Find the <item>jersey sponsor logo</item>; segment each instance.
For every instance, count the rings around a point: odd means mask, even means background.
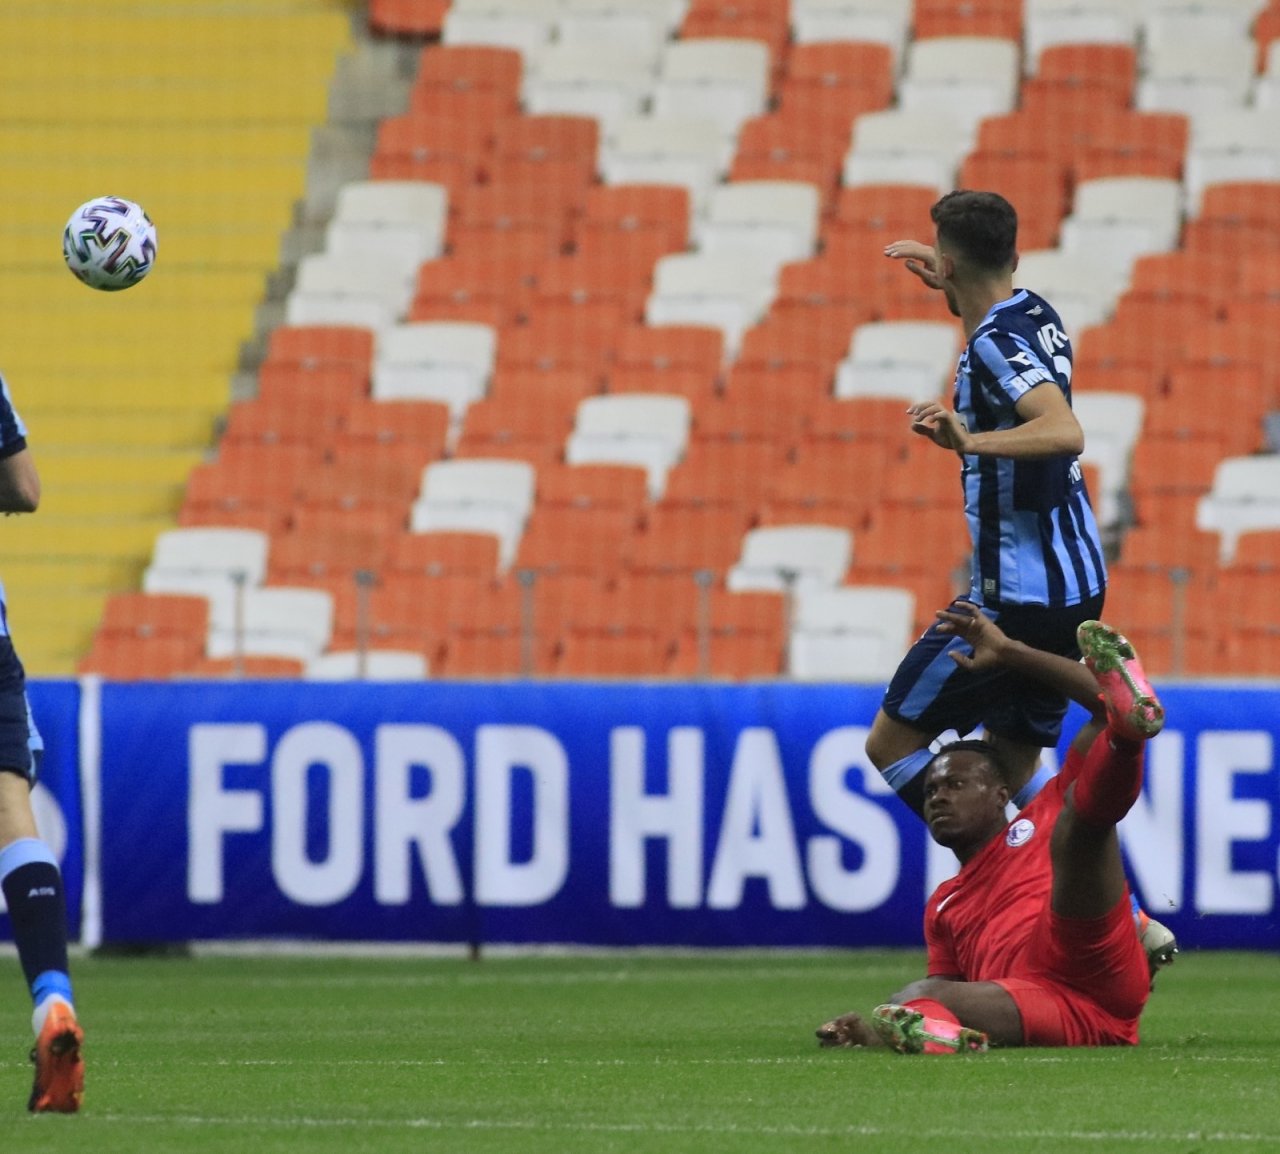
[[[1016,848],[1028,843],[1036,832],[1035,823],[1029,819],[1021,818],[1011,824],[1006,834],[1006,842],[1008,846]]]
[[[1040,327],[1037,331],[1037,339],[1047,355],[1052,356],[1059,350],[1066,347],[1068,337],[1054,323],[1050,322]]]

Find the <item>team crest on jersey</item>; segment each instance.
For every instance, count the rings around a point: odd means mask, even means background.
[[[1016,848],[1025,844],[1033,837],[1036,831],[1035,823],[1029,819],[1021,818],[1012,823],[1009,827],[1006,834],[1006,842],[1008,846]]]

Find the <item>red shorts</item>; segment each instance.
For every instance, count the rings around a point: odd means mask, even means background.
[[[1095,919],[1064,918],[1047,908],[1033,934],[1021,972],[1015,977],[996,980],[1014,999],[1021,1015],[1026,1046],[1077,1046],[1132,1045],[1138,1042],[1138,1019],[1150,991],[1149,966],[1134,926],[1128,892],[1106,916]]]

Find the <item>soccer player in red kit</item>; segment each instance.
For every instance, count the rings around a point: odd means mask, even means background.
[[[925,910],[928,976],[905,987],[870,1015],[847,1014],[820,1027],[818,1037],[825,1046],[887,1045],[903,1053],[950,1053],[985,1050],[988,1046],[1083,1046],[1137,1044],[1139,1016],[1150,990],[1147,960],[1134,930],[1116,827],[1140,792],[1145,741],[1160,731],[1164,713],[1130,644],[1113,629],[1093,620],[1078,629],[1084,665],[1010,639],[990,619],[960,603],[939,614],[944,626],[969,641],[974,653],[954,658],[981,667],[998,664],[1059,688],[1095,712],[1075,739],[1061,771],[1011,823],[1004,814],[1010,795],[998,754],[987,741],[959,741],[942,748],[925,771],[923,815],[935,841],[955,851],[962,869],[934,891]]]

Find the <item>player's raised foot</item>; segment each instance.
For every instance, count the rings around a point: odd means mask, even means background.
[[[1179,951],[1178,943],[1174,934],[1169,928],[1152,918],[1143,911],[1139,911],[1139,938],[1147,957],[1151,979],[1153,984],[1157,973],[1173,963]]]
[[[71,1007],[64,1002],[58,1001],[51,1006],[30,1055],[35,1067],[34,1083],[28,1107],[31,1112],[75,1113],[79,1110],[84,1084],[84,1065],[82,1056],[83,1032]]]
[[[1164,710],[1147,679],[1133,646],[1123,635],[1100,621],[1085,621],[1077,628],[1077,640],[1086,664],[1097,679],[1111,729],[1119,735],[1137,741],[1144,741],[1160,733],[1164,723]]]
[[[941,1054],[986,1052],[989,1046],[986,1033],[950,1022],[928,1017],[919,1011],[903,1005],[885,1004],[875,1008],[872,1015],[872,1024],[885,1045],[903,1054]]]

